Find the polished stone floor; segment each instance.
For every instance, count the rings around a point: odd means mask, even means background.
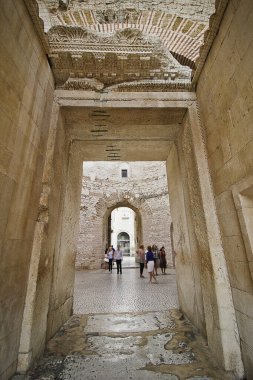
[[[189,322],[178,309],[175,273],[174,269],[167,269],[167,275],[158,274],[158,284],[149,284],[147,276],[142,280],[139,276],[139,268],[123,268],[123,274],[119,276],[114,268],[112,274],[105,270],[76,272],[74,314],[48,344],[44,356],[28,374],[23,376],[19,375],[15,376],[12,380],[72,380],[151,380],[155,379],[174,380],[230,380],[235,378],[230,374],[224,373],[217,365],[211,355],[204,339],[197,333]]]

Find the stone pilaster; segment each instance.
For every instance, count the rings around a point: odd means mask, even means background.
[[[65,182],[61,214],[58,229],[59,233],[58,240],[58,246],[54,261],[54,269],[52,289],[50,303],[50,312],[47,335],[50,339],[52,336],[72,314],[74,284],[75,268],[75,262],[77,247],[77,243],[79,228],[79,217],[81,193],[82,169],[82,160],[75,147],[75,142],[69,142],[69,148],[67,169],[67,173]]]
[[[188,121],[191,128],[192,138],[201,194],[207,232],[210,255],[212,265],[218,316],[217,326],[216,327],[219,331],[220,336],[221,348],[223,355],[223,364],[226,370],[234,371],[239,378],[243,377],[244,370],[241,358],[240,344],[239,335],[229,278],[221,237],[215,202],[206,151],[203,127],[198,112],[198,107],[195,101],[188,109]],[[208,331],[208,324],[207,327],[207,334],[208,338],[212,337],[213,331]],[[216,347],[210,344],[211,339],[208,339],[212,351],[216,353]]]
[[[53,160],[55,143],[57,128],[57,123],[59,112],[59,107],[56,101],[53,103],[47,146],[47,150],[43,172],[42,185],[42,189],[34,235],[29,273],[24,312],[23,317],[18,358],[18,366],[17,368],[18,372],[25,372],[31,364],[33,359],[32,344],[32,336],[34,313],[34,309],[36,305],[37,283],[39,268],[39,264],[42,250],[43,242],[45,238],[45,231],[48,224],[48,203],[53,173]]]

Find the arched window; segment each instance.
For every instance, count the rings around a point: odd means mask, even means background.
[[[121,246],[122,251],[123,249],[123,254],[128,255],[130,255],[130,238],[129,234],[125,232],[122,232],[118,234],[117,239],[117,244]]]

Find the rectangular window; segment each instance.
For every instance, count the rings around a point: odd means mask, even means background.
[[[122,169],[121,174],[122,172],[122,178],[124,178],[128,177],[127,169]]]

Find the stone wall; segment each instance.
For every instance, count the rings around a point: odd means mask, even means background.
[[[1,2],[0,22],[1,46],[0,75],[1,79],[0,94],[0,195],[1,209],[0,232],[1,260],[0,293],[1,312],[0,319],[0,379],[7,379],[16,371],[17,359],[29,268],[35,224],[38,213],[38,207],[41,190],[42,171],[45,158],[45,151],[53,99],[54,83],[44,51],[42,50],[26,8],[22,1],[10,1]]]
[[[54,158],[54,178],[53,185],[50,196],[48,233],[47,243],[44,248],[45,252],[49,251],[53,262],[51,282],[51,290],[49,304],[47,334],[47,339],[51,338],[72,314],[75,267],[76,245],[78,234],[82,171],[82,162],[78,155],[74,143],[70,143],[66,137],[65,132],[65,128],[61,117],[60,118]]]
[[[142,229],[142,241],[139,240],[139,244],[142,242],[145,246],[151,244],[155,244],[160,248],[163,244],[166,249],[168,264],[172,266],[172,258],[170,234],[170,228],[171,220],[170,215],[166,171],[165,163],[161,162],[136,162],[124,164],[99,162],[89,163],[84,163],[84,172],[81,205],[80,220],[80,233],[76,263],[76,268],[90,268],[88,269],[100,268],[104,251],[107,241],[107,218],[111,212],[107,211],[120,206],[133,208],[138,213]],[[128,168],[129,178],[121,178],[121,168]]]
[[[253,218],[252,213],[253,205],[253,112],[253,5],[251,0],[241,1],[232,0],[229,3],[219,31],[206,62],[198,84],[197,95],[203,123],[206,129],[206,140],[208,157],[214,189],[218,215],[221,228],[222,238],[229,273],[240,336],[244,363],[246,371],[247,379],[252,379],[253,369],[253,307],[252,244]]]
[[[178,137],[178,140],[169,153],[167,164],[168,178],[173,172],[173,179],[169,183],[169,191],[171,202],[171,211],[173,222],[173,237],[177,275],[178,297],[179,295],[180,306],[183,311],[205,337],[206,335],[206,330],[201,277],[201,268],[202,256],[206,255],[206,261],[209,256],[208,247],[201,245],[202,239],[199,242],[195,228],[198,227],[198,231],[205,231],[205,224],[203,220],[202,210],[200,202],[200,198],[199,185],[196,172],[196,166],[191,146],[192,142],[188,125],[184,127]]]
[[[31,327],[30,350],[31,354],[31,362],[37,359],[43,352],[47,338],[50,338],[55,332],[52,326],[57,323],[55,321],[57,317],[55,301],[56,295],[55,282],[58,272],[58,260],[60,247],[59,243],[60,237],[59,221],[61,221],[63,209],[64,195],[66,180],[67,153],[68,149],[63,122],[60,114],[53,117],[53,121],[57,124],[52,126],[56,130],[54,139],[52,139],[54,143],[52,162],[49,168],[50,173],[47,173],[50,183],[50,190],[48,202],[48,210],[46,210],[46,222],[41,244],[40,252],[35,251],[39,258],[37,273],[36,284],[31,284],[36,290],[36,294],[34,302],[30,299],[29,300],[33,308],[33,315]],[[21,343],[20,352],[25,352],[21,339]],[[58,114],[59,110],[57,106],[55,112]],[[31,269],[33,265],[33,260],[31,260]]]

